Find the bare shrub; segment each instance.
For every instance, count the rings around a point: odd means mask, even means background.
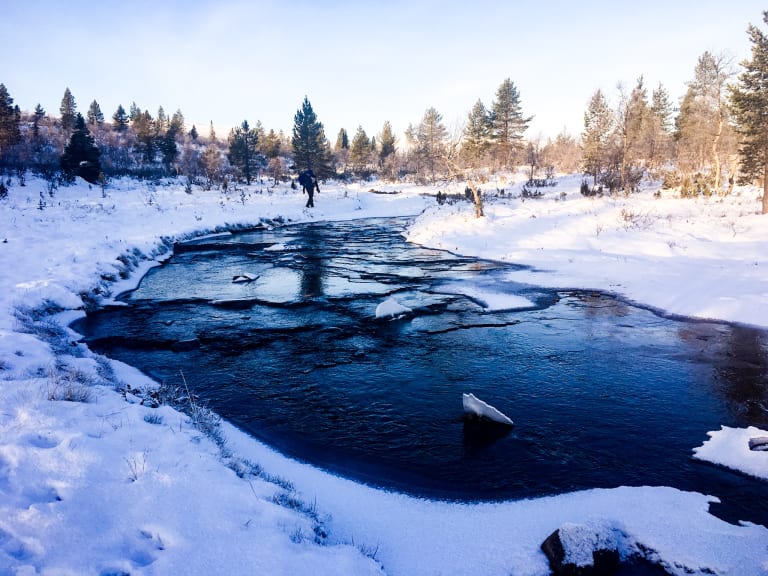
[[[47,392],[46,396],[48,400],[53,401],[90,402],[93,398],[92,387],[95,381],[93,376],[81,370],[67,367],[54,367],[49,373],[47,381]]]

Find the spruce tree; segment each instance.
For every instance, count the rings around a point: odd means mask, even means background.
[[[328,178],[334,174],[331,162],[330,146],[325,136],[323,124],[319,122],[306,95],[301,106],[295,115],[292,140],[292,146],[295,166],[298,171],[313,170],[318,179]]]
[[[113,125],[113,130],[117,132],[124,132],[128,129],[129,123],[129,117],[122,105],[118,105],[116,112],[112,115]]]
[[[743,138],[739,150],[740,155],[741,181],[749,181],[758,178],[763,181],[762,214],[768,214],[768,36],[755,26],[749,25],[748,32],[752,45],[751,59],[742,62],[743,70],[739,77],[737,85],[731,89],[731,99],[738,131]],[[768,11],[763,11],[763,22],[768,24]]]
[[[245,179],[246,183],[250,185],[252,178],[256,176],[260,165],[258,149],[258,136],[256,131],[249,126],[247,120],[244,120],[242,124],[231,131],[229,138],[229,160],[231,165],[236,168]]]
[[[418,162],[417,173],[423,178],[428,174],[432,183],[436,181],[437,174],[445,168],[444,161],[446,154],[446,148],[447,130],[442,121],[442,116],[433,106],[426,110],[421,122],[417,128],[409,127],[413,131],[411,136],[415,141],[415,154]]]
[[[677,120],[678,166],[683,172],[691,173],[696,172],[708,173],[708,181],[718,190],[721,183],[721,159],[730,155],[728,148],[730,126],[725,98],[725,89],[731,75],[728,59],[722,55],[715,55],[706,50],[698,60],[694,70],[694,79],[688,83],[688,89],[683,99]]]
[[[36,142],[39,138],[40,134],[39,128],[41,123],[45,117],[45,112],[40,103],[38,103],[35,108],[33,115],[33,128],[32,130],[33,138]]]
[[[190,137],[193,141],[197,141],[198,137],[198,133],[195,125],[193,123],[193,125],[189,133]]]
[[[173,165],[176,161],[178,156],[178,147],[176,141],[177,136],[181,132],[177,125],[171,123],[165,133],[157,139],[158,145],[166,170],[171,171]]]
[[[371,142],[362,126],[359,126],[353,139],[350,149],[350,160],[352,164],[352,169],[355,174],[359,176],[365,176],[367,171],[367,166],[370,155],[370,150]]]
[[[584,119],[584,130],[582,134],[582,140],[584,149],[583,158],[585,173],[593,175],[593,185],[596,186],[599,177],[607,162],[608,143],[615,124],[614,115],[607,102],[601,90],[598,89],[591,98]]]
[[[348,134],[345,128],[341,128],[337,136],[335,147],[335,149],[337,152],[341,150],[349,149],[349,145],[350,145],[349,141]]]
[[[86,119],[88,124],[92,126],[95,125],[102,125],[104,122],[104,116],[97,101],[93,100],[89,107]]]
[[[650,168],[654,169],[664,164],[668,159],[670,155],[670,147],[673,124],[672,120],[673,106],[669,94],[665,87],[660,83],[658,87],[653,91],[650,111],[651,115]]]
[[[12,147],[21,141],[20,125],[20,116],[13,104],[13,100],[4,84],[0,84],[0,163],[5,164],[8,153]]]
[[[169,119],[164,110],[163,105],[159,106],[155,123],[156,123],[156,129],[158,135],[164,133],[167,128],[169,123]]]
[[[280,156],[282,143],[278,134],[272,129],[270,129],[261,145],[262,153],[269,159],[273,159]]]
[[[379,136],[380,148],[379,154],[380,164],[383,165],[390,156],[394,155],[396,148],[396,139],[394,135],[392,127],[389,121],[385,121],[381,132]]]
[[[150,165],[154,163],[158,145],[155,122],[148,110],[144,111],[136,111],[132,121],[132,127],[135,134],[138,146],[142,156],[142,160],[145,165]]]
[[[479,98],[469,113],[463,135],[464,139],[462,151],[469,164],[473,167],[478,167],[483,157],[489,149],[491,144],[491,133],[492,127],[491,116]]]
[[[523,135],[533,117],[523,117],[519,93],[513,82],[508,78],[502,82],[496,93],[496,97],[492,105],[491,122],[493,143],[502,168],[507,168],[514,159],[514,154],[522,148]]]
[[[627,193],[633,191],[637,188],[642,174],[641,163],[650,157],[651,113],[642,75],[638,80],[636,85],[628,97],[622,94],[617,120],[617,135],[620,146],[619,163],[619,187]]]
[[[74,130],[60,160],[61,167],[66,177],[71,181],[78,175],[91,184],[98,182],[101,173],[100,160],[100,152],[86,126],[84,118],[78,112],[76,116]]]
[[[68,87],[65,90],[60,107],[61,127],[67,132],[75,128],[77,112],[75,99]]]

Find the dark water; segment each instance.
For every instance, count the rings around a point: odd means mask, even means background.
[[[401,235],[405,219],[297,225],[201,240],[180,245],[169,263],[148,273],[137,290],[123,299],[131,306],[100,309],[75,325],[94,349],[131,364],[160,381],[181,386],[181,371],[192,389],[222,416],[283,452],[344,475],[413,494],[467,500],[529,497],[587,488],[626,485],[665,485],[716,495],[725,502],[712,510],[728,520],[746,519],[768,525],[768,483],[693,459],[691,451],[721,426],[768,426],[768,334],[733,325],[673,320],[600,293],[550,290],[509,281],[512,266],[462,257],[405,243]],[[482,426],[462,420],[461,393],[472,392],[515,420],[512,430]],[[376,306],[391,296],[415,312],[400,320],[375,319]],[[526,300],[510,302],[514,309],[488,311],[483,306],[488,291]],[[260,275],[254,283],[232,283],[233,276],[247,272]]]

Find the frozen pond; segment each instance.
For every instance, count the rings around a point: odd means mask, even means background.
[[[666,318],[601,293],[577,291],[553,291],[509,281],[510,266],[417,247],[403,241],[404,218],[296,225],[203,239],[181,245],[168,263],[149,272],[137,290],[123,298],[129,306],[99,309],[75,325],[92,348],[140,368],[159,381],[180,387],[182,370],[189,386],[219,414],[284,453],[357,480],[418,495],[466,500],[522,498],[595,487],[664,485],[716,495],[724,502],[712,511],[726,518],[768,523],[765,483],[691,458],[693,450],[722,425],[768,427],[768,334],[740,326]],[[512,429],[480,427],[462,419],[462,395],[469,391],[502,411],[516,422]],[[413,312],[400,319],[376,318],[376,307],[390,298]],[[251,282],[232,282],[239,275],[259,276]]]

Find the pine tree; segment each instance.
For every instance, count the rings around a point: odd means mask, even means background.
[[[428,173],[432,182],[436,181],[437,174],[445,168],[444,161],[446,154],[446,148],[447,130],[442,122],[442,115],[433,107],[429,107],[411,138],[415,137],[416,148],[415,152],[417,156],[419,167],[418,171],[422,177]]]
[[[241,126],[234,128],[229,135],[229,160],[231,165],[236,168],[245,179],[246,183],[250,185],[252,179],[258,172],[259,166],[264,164],[259,162],[258,143],[258,136],[256,130],[251,128],[245,119]]]
[[[348,134],[345,128],[341,128],[337,136],[335,147],[335,151],[337,152],[341,150],[348,150],[350,145],[349,141]]]
[[[694,72],[694,79],[688,83],[688,89],[684,97],[677,120],[678,164],[684,172],[705,171],[709,169],[711,183],[717,190],[720,186],[721,158],[730,152],[722,149],[721,143],[728,142],[728,116],[724,94],[727,83],[731,75],[726,58],[706,51],[698,60]]]
[[[367,171],[367,166],[370,155],[370,150],[371,142],[362,126],[359,126],[353,139],[350,149],[350,160],[352,164],[352,169],[355,174],[359,176],[365,176]]]
[[[189,133],[190,137],[193,141],[197,141],[198,137],[199,136],[195,125],[193,123],[193,125]]]
[[[642,162],[651,156],[649,147],[651,120],[647,94],[642,75],[638,80],[636,85],[628,97],[622,95],[617,118],[619,181],[619,187],[627,193],[636,189],[642,175]]]
[[[34,141],[40,139],[40,125],[44,119],[46,114],[44,109],[42,108],[41,104],[38,103],[35,108],[33,115],[33,124],[32,133]]]
[[[180,112],[177,112],[168,124],[168,127],[164,134],[158,137],[158,144],[166,170],[171,171],[173,165],[176,161],[178,157],[178,148],[176,140],[179,135],[183,133],[184,123]]]
[[[394,156],[396,149],[396,139],[394,135],[392,127],[389,121],[385,121],[379,136],[380,147],[379,158],[380,165],[384,165],[390,156]]]
[[[141,153],[142,161],[145,165],[150,165],[154,163],[157,150],[157,139],[155,122],[148,110],[144,111],[136,111],[132,121],[132,126]]]
[[[88,124],[92,126],[97,125],[102,125],[104,122],[104,116],[97,101],[93,100],[89,107],[86,118]]]
[[[61,126],[67,132],[75,128],[76,117],[77,113],[75,99],[68,87],[65,90],[60,106]]]
[[[271,160],[280,156],[282,145],[280,137],[272,128],[264,138],[264,141],[261,145],[262,152],[266,158]]]
[[[157,116],[155,121],[156,125],[156,130],[158,135],[163,134],[167,128],[169,123],[169,119],[166,114],[162,105],[158,109]]]
[[[323,124],[319,122],[306,95],[301,106],[295,115],[292,140],[292,146],[295,166],[298,171],[313,170],[318,179],[324,179],[333,175],[333,169],[331,165],[331,159],[330,146],[325,135]]]
[[[135,102],[132,102],[132,103],[129,110],[129,119],[132,123],[142,112],[141,109],[137,106]]]
[[[122,105],[118,105],[116,112],[112,115],[113,125],[113,130],[117,132],[124,132],[128,129],[129,123],[129,117],[126,112]]]
[[[215,139],[212,139],[206,147],[202,155],[202,162],[206,180],[206,189],[210,189],[214,183],[218,181],[221,175],[222,165],[222,158],[217,144]]]
[[[533,117],[523,117],[519,93],[513,82],[508,78],[502,82],[496,93],[496,97],[492,105],[491,119],[492,137],[496,153],[502,168],[507,168],[514,159],[514,154],[522,148],[523,135]]]
[[[178,110],[172,115],[168,124],[169,129],[174,129],[177,135],[183,134],[185,126],[185,122],[184,117],[180,109],[176,109]]]
[[[672,121],[673,107],[668,92],[664,86],[660,83],[658,87],[653,91],[651,105],[650,154],[650,167],[653,169],[664,164],[669,157],[672,128],[673,126]]]
[[[0,84],[0,164],[5,164],[6,159],[11,148],[20,142],[21,138],[20,127],[20,116],[13,104],[13,100],[4,84]]]
[[[463,133],[463,142],[462,151],[469,164],[473,167],[478,167],[483,157],[490,147],[491,143],[491,116],[479,98],[469,113]]]
[[[86,126],[84,118],[78,112],[76,116],[74,130],[60,160],[61,167],[65,175],[72,181],[76,175],[90,183],[96,183],[101,175],[100,158],[100,152]]]
[[[584,148],[584,171],[593,176],[593,185],[596,186],[599,177],[607,162],[608,143],[614,126],[614,116],[601,90],[597,90],[593,95],[584,116],[584,130],[582,134],[582,140]]]
[[[731,100],[739,133],[742,138],[739,150],[740,156],[741,180],[746,181],[761,178],[763,183],[762,214],[768,214],[768,36],[755,26],[749,25],[748,32],[752,46],[751,59],[742,62],[743,70],[739,77],[737,85],[731,89]],[[768,11],[763,11],[763,22],[768,24]]]

